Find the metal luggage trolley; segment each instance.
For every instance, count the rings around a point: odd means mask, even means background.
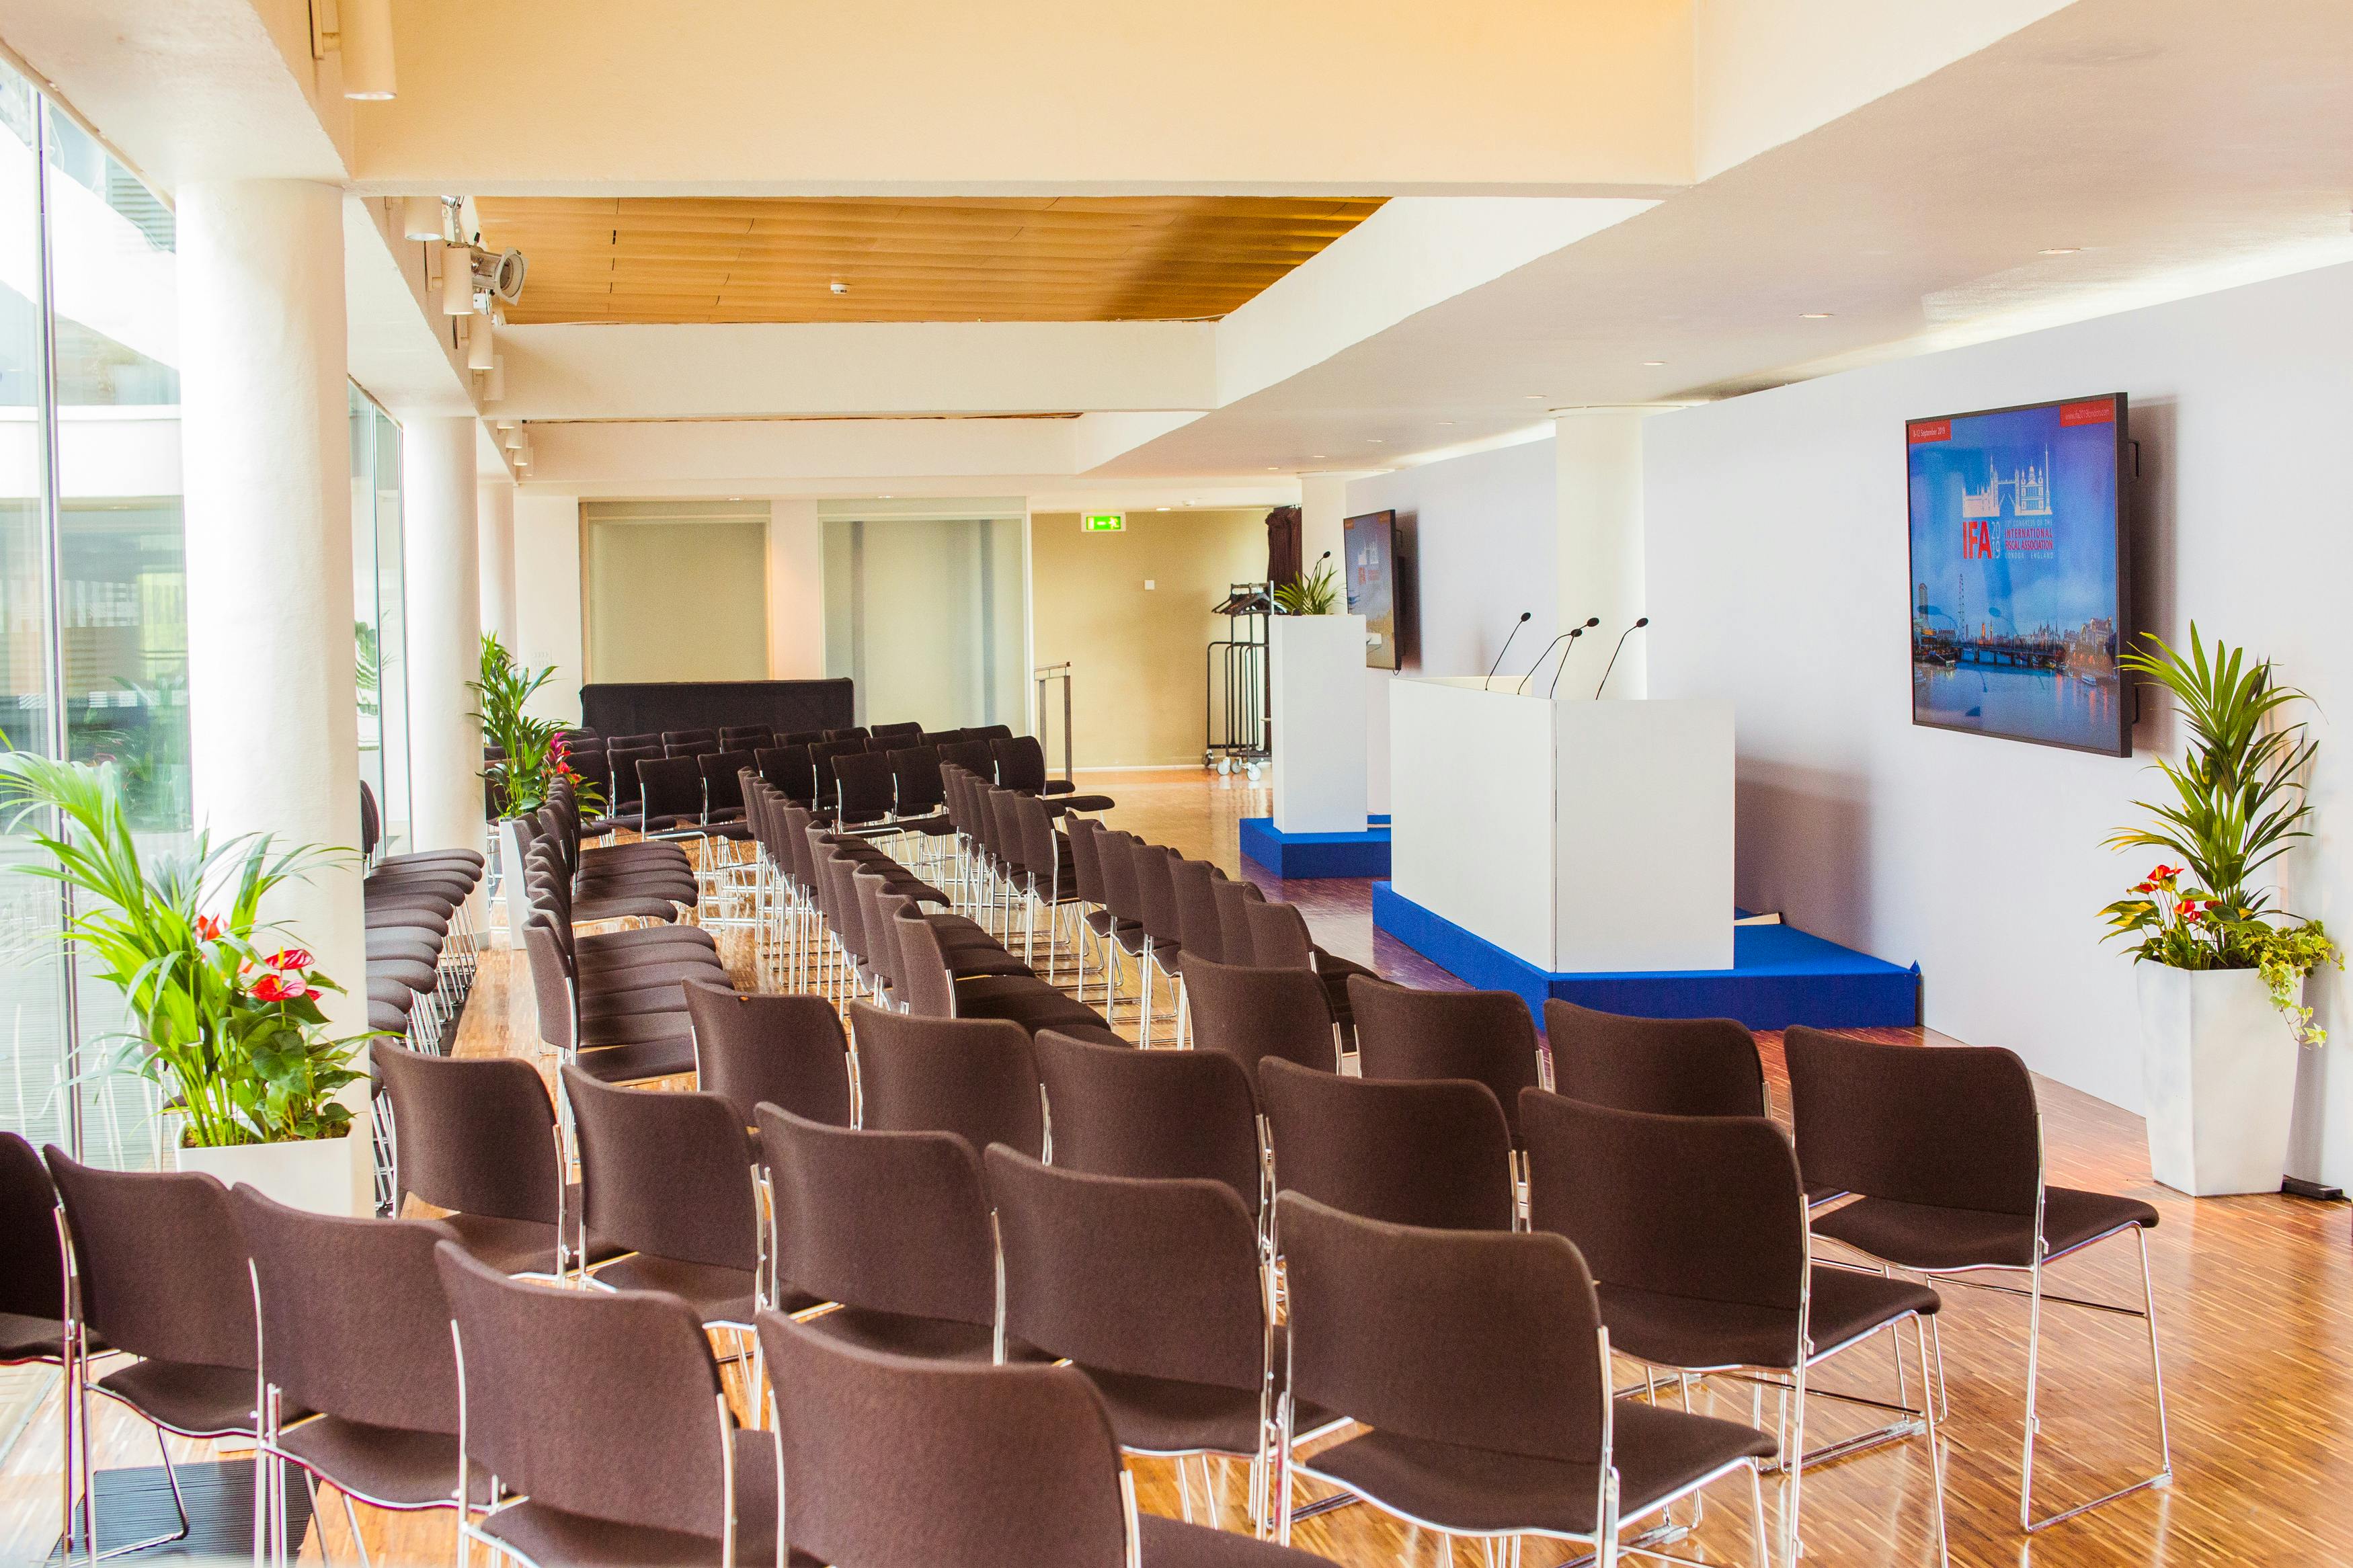
[[[1269,619],[1273,611],[1270,583],[1230,584],[1229,595],[1211,612],[1229,618],[1229,635],[1211,641],[1207,647],[1206,732],[1205,768],[1229,774],[1239,768],[1256,782],[1271,754],[1271,673],[1267,658]]]

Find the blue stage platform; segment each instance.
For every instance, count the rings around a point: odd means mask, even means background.
[[[1371,816],[1365,832],[1284,834],[1275,828],[1271,817],[1247,817],[1239,822],[1240,853],[1284,880],[1388,877],[1390,870],[1390,818],[1386,816]]]
[[[1734,931],[1735,963],[1731,970],[1641,973],[1553,973],[1543,971],[1402,896],[1386,880],[1376,880],[1371,890],[1374,925],[1475,988],[1515,991],[1541,1022],[1543,1001],[1553,996],[1601,1011],[1655,1017],[1730,1017],[1756,1029],[1778,1029],[1792,1024],[1833,1027],[1916,1025],[1919,1017],[1919,966],[1903,968],[1783,925],[1738,926]]]

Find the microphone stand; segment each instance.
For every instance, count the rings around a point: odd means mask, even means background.
[[[1528,681],[1541,666],[1545,658],[1549,656],[1554,648],[1564,643],[1571,644],[1583,634],[1584,628],[1580,626],[1555,638],[1535,662],[1515,689],[1515,694],[1525,688]]]
[[[1591,616],[1581,626],[1574,629],[1570,635],[1571,639],[1568,648],[1562,654],[1552,686],[1547,689],[1546,700],[1551,700],[1565,669],[1567,658],[1573,654],[1576,638],[1600,624],[1598,616]]]
[[[1482,690],[1491,689],[1492,679],[1515,637],[1517,630],[1532,617],[1532,611],[1524,611],[1514,626],[1482,681]]]
[[[1650,622],[1646,616],[1639,618],[1622,633],[1600,682],[1597,686],[1594,699],[1598,700],[1606,684],[1610,673],[1614,671],[1614,665],[1626,639],[1635,630],[1646,627]]]

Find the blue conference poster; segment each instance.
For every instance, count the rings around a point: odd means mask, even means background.
[[[2117,468],[2119,397],[2104,397],[1908,423],[1914,719],[1916,723],[2119,754],[2129,751],[2116,662],[2122,617]]]

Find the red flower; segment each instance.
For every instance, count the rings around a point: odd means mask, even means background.
[[[269,966],[280,971],[307,971],[314,962],[313,956],[307,949],[289,948],[280,951],[267,960]]]
[[[258,1000],[267,1003],[286,1003],[301,997],[305,994],[304,988],[276,973],[265,973],[254,985],[251,992]]]
[[[201,915],[196,918],[195,924],[195,932],[201,941],[210,942],[218,940],[225,934],[226,925],[217,916]]]
[[[2131,890],[2137,893],[2146,894],[2157,890],[2157,884],[2152,881],[2143,881],[2134,886]]]

